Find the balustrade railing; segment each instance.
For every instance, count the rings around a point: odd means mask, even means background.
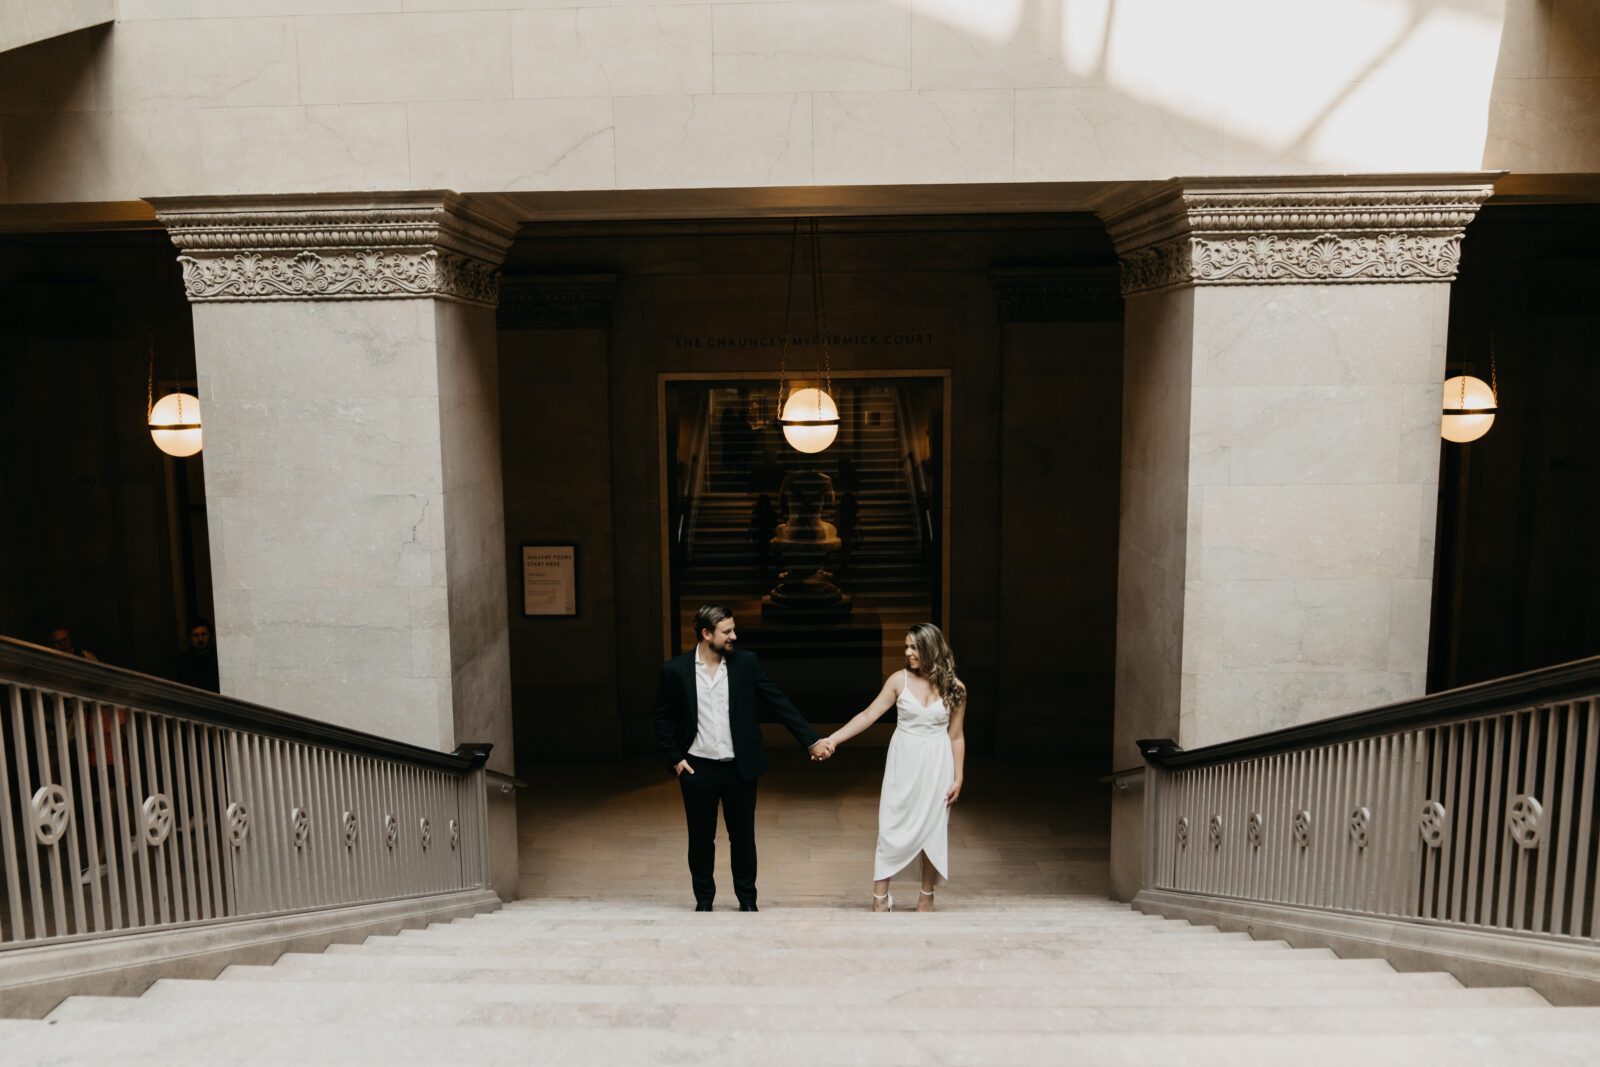
[[[0,891],[0,949],[390,900],[486,885],[483,752],[451,756],[316,722],[0,638],[0,839],[4,884]]]
[[[1596,802],[1600,724],[1600,662],[1600,657],[1188,753],[1147,748],[1146,885],[1156,889],[1335,910],[1384,918],[1595,941],[1600,933],[1600,831]]]

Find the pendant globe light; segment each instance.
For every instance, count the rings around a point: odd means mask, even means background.
[[[1491,341],[1491,383],[1485,383],[1482,379],[1468,375],[1453,376],[1444,382],[1441,433],[1445,440],[1455,443],[1467,443],[1483,437],[1493,425],[1497,411],[1497,377],[1493,346]]]
[[[799,220],[795,219],[792,235],[784,320],[784,338],[781,350],[778,399],[779,423],[789,444],[800,452],[811,454],[818,453],[829,447],[837,437],[840,421],[838,408],[831,394],[831,367],[822,312],[823,300],[818,227],[815,219],[809,220],[814,341],[818,348],[817,385],[787,392],[786,356],[791,335],[790,316],[796,254],[799,242]]]
[[[154,443],[165,454],[178,458],[191,457],[202,450],[202,438],[200,404],[197,397],[183,392],[169,393],[156,402],[153,395],[153,380],[154,358],[152,341],[149,373],[147,381],[147,423]]]

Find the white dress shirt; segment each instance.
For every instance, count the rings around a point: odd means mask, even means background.
[[[688,754],[710,760],[731,760],[735,758],[729,715],[729,687],[726,659],[720,661],[714,673],[707,667],[697,646],[694,657],[698,712],[698,732]]]

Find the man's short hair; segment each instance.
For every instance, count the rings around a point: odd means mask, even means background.
[[[706,604],[699,608],[695,617],[695,630],[697,641],[702,638],[706,631],[715,632],[717,625],[723,620],[731,617],[732,613],[726,608],[720,605],[712,604]]]

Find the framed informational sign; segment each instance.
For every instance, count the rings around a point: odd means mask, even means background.
[[[523,616],[573,616],[577,614],[576,591],[576,550],[574,545],[534,545],[522,544]]]

